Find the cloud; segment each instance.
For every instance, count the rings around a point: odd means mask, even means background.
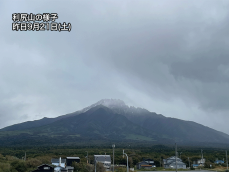
[[[1,37],[0,44],[1,48],[0,67],[0,89],[1,109],[0,118],[7,122],[0,127],[19,122],[37,119],[46,116],[53,117],[81,109],[103,98],[120,98],[130,105],[140,106],[164,115],[198,122],[228,133],[228,128],[225,122],[228,118],[229,106],[228,80],[229,76],[228,40],[229,16],[228,10],[229,2],[225,0],[220,1],[201,0],[197,3],[190,0],[130,1],[88,1],[50,1],[46,2],[24,1],[3,1],[0,5],[1,16],[4,16],[0,25],[1,29]],[[50,12],[57,12],[59,16],[58,22],[72,22],[72,32],[17,32],[11,30],[12,21],[11,17],[14,12],[39,13]]]

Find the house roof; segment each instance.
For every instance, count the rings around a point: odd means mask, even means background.
[[[43,164],[37,167],[38,168],[39,168],[43,166],[48,166],[52,168],[53,168],[53,166],[48,164]]]
[[[68,171],[68,169],[74,169],[74,167],[67,166],[66,168],[62,167],[55,167],[55,170]]]
[[[38,172],[44,169],[42,168],[44,167],[50,167],[50,169],[54,169],[55,168],[51,165],[45,164],[43,164],[39,166],[38,165],[37,169],[32,171],[33,172]]]
[[[140,163],[141,167],[143,165],[147,165],[149,164],[144,161],[136,163],[139,165]]]
[[[164,166],[165,165],[171,165],[171,164],[176,162],[177,160],[177,165],[179,162],[179,165],[184,164],[181,159],[177,157],[177,158],[174,156],[170,157],[166,159],[163,159]]]
[[[199,164],[193,164],[193,166],[199,166]]]
[[[66,166],[66,169],[70,170],[70,169],[74,170],[74,167],[70,166]]]
[[[55,171],[59,171],[63,172],[66,171],[67,172],[69,170],[67,168],[59,167],[55,167]]]
[[[220,163],[218,162],[224,163],[224,161],[222,160],[216,160],[215,163]]]
[[[177,161],[181,161],[181,159],[177,157],[177,158],[174,156],[168,158],[166,159],[162,159],[165,160],[173,160],[177,159]]]
[[[186,164],[182,162],[178,162],[177,161],[177,165],[184,165]],[[167,165],[176,164],[176,162],[173,161],[173,162],[166,164]]]
[[[81,159],[78,157],[66,157],[66,159]]]
[[[59,163],[59,159],[53,159],[55,158],[51,159],[51,163]],[[66,159],[61,159],[61,163],[66,163]]]
[[[103,161],[107,161],[111,162],[111,158],[110,155],[94,155],[94,159],[97,161],[101,161],[99,162]]]

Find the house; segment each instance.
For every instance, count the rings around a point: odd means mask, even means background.
[[[54,167],[46,164],[41,164],[43,165],[38,166],[36,170],[32,171],[33,172],[54,172]]]
[[[218,164],[223,164],[225,162],[222,160],[217,160],[213,163]]]
[[[141,168],[148,169],[149,169],[155,166],[156,165],[151,165],[147,162],[143,161],[141,162],[140,162],[136,164],[138,170],[139,169],[143,169]]]
[[[94,155],[94,162],[97,163],[99,162],[103,164],[103,165],[106,169],[110,169],[111,165],[111,159],[110,155]]]
[[[203,167],[205,163],[205,159],[203,157],[203,150],[201,148],[201,159],[197,160],[197,164],[201,167]]]
[[[194,164],[192,165],[194,169],[195,168],[199,167],[199,164]]]
[[[52,166],[53,165],[57,167],[54,168],[54,172],[72,172],[74,171],[74,167],[72,167],[69,165],[66,166],[66,159],[61,159],[61,157],[58,159],[51,159]],[[73,161],[69,161],[69,163],[71,162]]]
[[[176,167],[177,164],[177,169],[186,169],[186,164],[182,162],[182,161],[181,159],[177,157],[177,158],[174,156],[170,157],[166,159],[163,159],[163,164],[164,168],[170,168],[175,169]]]
[[[144,169],[149,169],[153,167],[156,167],[153,160],[151,159],[143,159],[143,161],[136,164],[137,168],[137,169],[146,168]]]
[[[200,166],[204,166],[205,162],[205,160],[206,159],[202,158],[198,160],[197,159],[197,164]]]
[[[205,159],[203,158],[200,159],[196,161],[193,161],[193,166],[194,168],[199,167],[203,167],[205,163]]]
[[[61,159],[61,157],[58,159],[51,159],[51,161],[52,165],[59,166],[65,168],[66,164],[66,159]]]
[[[153,160],[151,159],[145,159],[144,161],[150,165],[153,165],[151,166],[156,167]]]
[[[80,163],[80,158],[78,157],[66,157],[66,165],[68,166],[72,166],[72,164],[73,162]]]

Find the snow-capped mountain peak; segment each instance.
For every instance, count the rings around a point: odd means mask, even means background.
[[[103,105],[110,108],[119,107],[119,108],[124,107],[128,107],[124,102],[124,101],[117,99],[103,99],[94,104],[99,105]]]
[[[124,103],[124,101],[117,99],[103,99],[97,102],[98,103],[92,104],[92,105],[81,110],[81,112],[85,112],[89,110],[94,107],[99,106],[97,105],[102,105],[107,107],[111,109],[126,109],[130,108]]]
[[[137,114],[135,113],[150,112],[145,109],[139,108],[138,108],[131,106],[126,105],[124,101],[117,99],[103,99],[97,102],[98,103],[92,104],[92,105],[81,110],[81,113],[90,110],[90,109],[99,105],[102,105],[109,108],[110,109],[114,110],[117,113],[125,114],[128,113],[133,113]]]

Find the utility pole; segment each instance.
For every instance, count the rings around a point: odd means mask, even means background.
[[[113,149],[113,172],[114,172],[114,152],[115,144],[112,145]]]
[[[176,168],[176,172],[177,172],[177,144],[175,142],[175,156]]]
[[[160,167],[162,167],[161,158],[160,156]]]
[[[25,156],[24,161],[26,161],[26,153],[25,151]]]
[[[190,169],[190,161],[188,156],[189,166]]]
[[[201,148],[201,160],[200,161],[202,167],[204,163],[203,154],[203,150]]]
[[[227,169],[228,171],[228,160],[227,153],[227,149],[226,152],[226,157]]]
[[[124,154],[124,149],[123,152],[123,159],[125,154],[127,158],[127,172],[129,171],[128,168],[128,156],[125,152]]]
[[[96,165],[97,161],[96,163],[98,157],[96,157],[95,160],[95,172],[96,172]]]
[[[87,152],[87,165],[88,163],[88,151],[84,151]]]

